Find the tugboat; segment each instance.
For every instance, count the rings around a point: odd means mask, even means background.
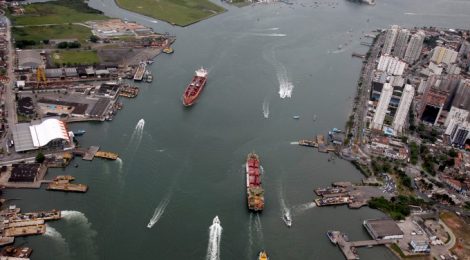
[[[207,77],[208,71],[202,67],[201,68],[195,71],[195,74],[192,79],[190,83],[187,87],[183,95],[183,105],[187,107],[192,106],[199,96],[203,89],[207,81]]]
[[[292,224],[292,220],[289,213],[287,212],[285,212],[283,216],[283,219],[285,223],[287,226],[288,227],[290,228]]]
[[[263,251],[260,251],[258,256],[258,260],[269,260],[269,258],[265,250],[261,250]]]

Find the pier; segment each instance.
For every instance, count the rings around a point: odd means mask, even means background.
[[[394,240],[383,239],[381,240],[371,240],[353,241],[351,242],[346,235],[338,231],[334,231],[335,236],[334,239],[336,243],[340,249],[347,260],[354,260],[359,259],[359,256],[356,249],[358,247],[368,247],[373,246],[390,244],[394,242]]]
[[[111,160],[116,160],[118,158],[118,154],[117,153],[102,151],[98,151],[97,153],[96,151],[95,157]]]

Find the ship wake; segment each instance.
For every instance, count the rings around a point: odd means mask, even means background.
[[[282,186],[282,182],[280,185],[279,194],[279,198],[281,213],[281,218],[283,222],[287,225],[288,225],[287,221],[284,217],[284,216],[288,216],[292,223],[293,221],[291,212],[284,199],[283,189]]]
[[[213,220],[212,224],[209,228],[209,239],[207,251],[207,255],[206,259],[209,260],[220,260],[220,247],[222,232],[222,226],[220,225],[220,221],[217,215]]]
[[[134,130],[132,134],[130,139],[130,143],[136,143],[140,144],[141,139],[142,141],[143,132],[145,124],[145,120],[144,119],[140,119],[136,125]]]
[[[289,81],[287,74],[287,70],[283,64],[279,63],[278,69],[277,72],[277,76],[279,84],[279,92],[280,98],[284,99],[285,98],[291,98],[293,89],[294,87],[293,83]]]
[[[156,208],[151,219],[150,220],[147,226],[149,228],[151,228],[159,221],[163,214],[170,200],[170,196],[168,195],[165,199],[160,202],[160,203]]]
[[[96,251],[96,247],[95,238],[97,233],[92,227],[92,225],[87,218],[84,213],[77,211],[65,210],[61,212],[61,216],[65,221],[69,230],[65,233],[67,236],[67,240],[72,244],[80,244],[80,248],[87,248],[86,252],[72,252],[75,250],[71,247],[71,255],[78,254],[83,255],[83,259],[98,259]]]
[[[294,206],[292,209],[293,213],[293,215],[300,215],[307,211],[308,210],[313,208],[317,206],[316,205],[315,202],[309,202],[307,203],[306,203]]]
[[[270,111],[269,110],[269,100],[266,98],[265,98],[262,105],[263,115],[265,119],[269,118]]]
[[[47,224],[46,225],[46,231],[44,234],[44,236],[48,237],[52,240],[56,242],[60,252],[64,254],[63,258],[68,259],[69,259],[70,254],[69,247],[67,242],[60,232],[55,229]]]

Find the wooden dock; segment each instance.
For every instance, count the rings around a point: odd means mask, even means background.
[[[2,246],[14,243],[14,237],[0,237],[0,246]]]
[[[87,150],[82,158],[83,160],[92,161],[99,149],[99,146],[90,146],[88,150]]]
[[[359,259],[359,256],[356,249],[358,247],[368,247],[372,246],[389,244],[394,242],[394,240],[374,240],[352,241],[351,243],[346,235],[340,232],[338,232],[338,234],[335,238],[338,246],[347,260],[354,260]]]

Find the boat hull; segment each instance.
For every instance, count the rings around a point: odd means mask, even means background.
[[[184,106],[188,107],[194,105],[194,104],[197,100],[202,92],[207,81],[207,78],[205,77],[194,76],[191,82],[187,87],[182,97],[182,101]]]

